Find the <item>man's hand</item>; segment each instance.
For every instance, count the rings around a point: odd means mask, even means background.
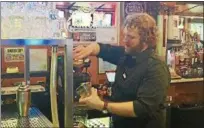
[[[93,43],[87,46],[88,47],[81,46],[77,46],[73,51],[74,59],[77,60],[83,59],[89,56],[94,56],[98,55],[99,51],[100,51],[100,47],[99,44],[95,43]]]
[[[136,115],[134,111],[133,102],[134,101],[130,101],[128,102],[121,102],[119,103],[109,102],[107,108],[109,112],[120,116],[129,117],[136,117]],[[79,103],[85,104],[87,107],[101,111],[102,111],[104,106],[104,102],[99,98],[97,91],[97,89],[93,88],[91,88],[91,95],[88,97],[83,98],[83,97],[80,98]]]
[[[98,110],[103,110],[104,103],[99,97],[97,91],[97,89],[93,88],[91,88],[91,95],[88,97],[84,98],[80,98],[79,102],[86,105],[90,108]]]

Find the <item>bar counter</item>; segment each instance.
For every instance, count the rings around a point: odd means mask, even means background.
[[[173,79],[172,78],[171,83],[178,83],[191,82],[199,82],[204,81],[204,78],[182,78],[180,79]]]
[[[19,117],[19,114],[18,114],[16,105],[3,105],[1,108],[1,128],[6,128],[11,127],[9,128],[17,127],[24,128],[22,127],[31,128],[35,127],[38,128],[52,128],[52,124],[37,108],[33,107],[30,108],[29,116],[27,117]]]

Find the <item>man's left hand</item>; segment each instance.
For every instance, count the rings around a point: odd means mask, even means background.
[[[83,104],[88,105],[86,106],[93,109],[102,110],[103,110],[104,103],[100,98],[98,95],[97,90],[98,89],[92,88],[91,89],[91,95],[88,97],[84,98],[80,98],[79,102]]]

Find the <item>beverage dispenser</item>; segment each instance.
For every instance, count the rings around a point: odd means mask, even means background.
[[[67,127],[73,127],[73,65],[72,63],[73,59],[72,55],[73,43],[71,39],[61,40],[56,39],[46,40],[41,40],[35,39],[37,40],[29,39],[4,39],[6,40],[1,40],[1,45],[4,46],[24,46],[25,51],[24,62],[24,82],[19,87],[16,92],[17,103],[17,106],[13,107],[18,109],[18,113],[14,112],[13,112],[8,117],[8,113],[6,113],[7,108],[4,112],[2,109],[1,119],[2,117],[1,123],[1,127],[28,127],[28,125],[31,127],[59,127],[58,111],[57,100],[56,85],[57,87],[57,53],[58,47],[64,47],[65,51],[64,52],[64,104],[64,126]],[[39,45],[43,45],[50,46],[52,47],[51,58],[50,81],[50,99],[51,105],[52,123],[41,113],[37,110],[34,110],[30,108],[31,100],[30,96],[32,95],[29,88],[30,84],[30,80],[29,59],[29,46],[37,46]],[[10,120],[12,117],[12,121]]]

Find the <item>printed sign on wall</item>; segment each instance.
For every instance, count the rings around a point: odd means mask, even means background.
[[[65,38],[62,35],[61,31],[65,29],[66,21],[64,18],[60,18],[58,15],[59,10],[57,10],[55,6],[56,2],[38,2],[34,1],[36,2],[1,2],[1,38],[4,39],[45,39],[49,38],[54,39],[61,39]]]
[[[14,48],[5,48],[4,50],[4,54],[5,62],[20,62],[24,61],[24,48],[20,47],[16,47]]]

